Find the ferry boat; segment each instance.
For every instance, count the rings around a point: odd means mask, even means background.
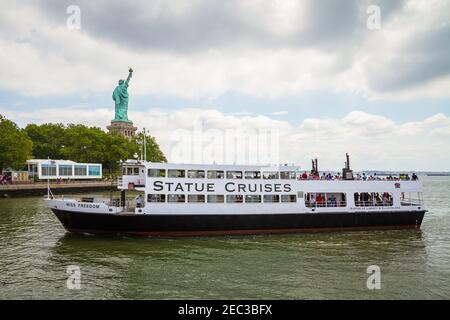
[[[67,231],[75,233],[157,236],[185,236],[307,232],[352,230],[420,228],[426,210],[423,203],[421,182],[390,177],[382,179],[370,177],[366,180],[355,178],[349,166],[348,158],[342,174],[335,177],[318,175],[317,162],[313,162],[313,170],[308,173],[295,166],[268,166],[156,163],[128,159],[122,164],[123,176],[117,180],[121,198],[104,199],[86,198],[77,199],[55,198],[50,191],[45,200]],[[136,201],[127,200],[127,191],[133,191]]]

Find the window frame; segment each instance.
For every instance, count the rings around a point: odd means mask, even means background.
[[[150,168],[147,171],[147,177],[152,178],[165,178],[167,174],[166,169]],[[153,171],[157,171],[158,173],[158,175],[156,176],[151,175],[152,170]],[[160,174],[163,173],[163,175]]]
[[[280,179],[280,175],[279,171],[263,171],[262,174],[262,179],[267,180],[278,180]],[[274,174],[275,172],[275,176],[274,178],[268,177],[266,177],[266,174]]]
[[[190,179],[205,179],[206,172],[204,171],[206,170],[196,170],[192,169],[194,170],[187,170],[187,178]],[[196,174],[196,176],[194,177],[190,177],[189,174],[190,173],[192,172],[195,172]],[[200,176],[199,178],[198,173],[199,173],[201,172],[203,173],[203,177]]]
[[[167,177],[170,178],[186,178],[186,170],[184,169],[168,169],[167,172]],[[178,173],[176,176],[172,176],[171,173],[172,172],[174,171],[181,172],[184,174],[182,176],[178,176]]]
[[[206,177],[208,179],[224,179],[225,175],[225,171],[223,170],[207,170]],[[210,174],[210,173],[214,173],[215,175],[213,178]],[[223,175],[220,177],[218,177],[219,172],[220,173]]]
[[[166,203],[166,194],[156,193],[158,194],[153,193],[153,194],[148,193],[150,194],[147,194],[147,203]],[[150,200],[152,196],[154,196],[156,197],[156,201],[150,201]],[[158,201],[161,200],[163,201]]]
[[[236,170],[232,170],[228,171],[227,169],[226,174],[226,178],[229,179],[234,179],[239,180],[243,179],[243,171]],[[230,176],[234,173],[237,173],[239,175],[240,172],[240,177],[234,177]]]
[[[244,196],[241,194],[227,194],[226,197],[226,203],[244,203]],[[236,198],[240,197],[240,201],[230,201],[228,200],[232,198],[230,197],[234,197]]]

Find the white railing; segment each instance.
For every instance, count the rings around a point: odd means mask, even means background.
[[[389,201],[355,201],[355,206],[360,207],[370,207],[379,206],[383,207],[387,206],[391,206],[393,205],[393,201],[391,200],[387,200]]]
[[[317,202],[305,201],[305,203],[306,207],[313,208],[320,207],[318,208],[337,207],[345,207],[346,205],[346,201],[327,201]]]

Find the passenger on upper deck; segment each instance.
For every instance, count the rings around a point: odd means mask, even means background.
[[[418,180],[418,176],[414,173],[413,172],[412,179],[413,181],[417,181]]]

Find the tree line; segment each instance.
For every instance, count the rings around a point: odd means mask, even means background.
[[[80,124],[68,124],[68,125],[49,123],[39,125],[35,124],[29,124],[23,129],[18,127],[16,123],[0,115],[0,169],[4,168],[23,169],[26,160],[31,158],[42,159],[64,159],[78,162],[97,163],[102,163],[104,172],[114,173],[119,167],[119,160],[132,159],[137,155],[141,158],[143,137],[143,133],[139,132],[135,137],[129,139],[118,133],[107,133],[97,127],[90,127]],[[166,162],[167,160],[153,136],[147,135],[147,160],[154,162]]]

